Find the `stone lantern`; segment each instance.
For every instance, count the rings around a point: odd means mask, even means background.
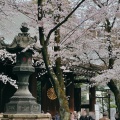
[[[36,43],[37,40],[36,37],[31,37],[28,32],[29,29],[26,23],[22,23],[21,29],[21,33],[20,33],[14,38],[13,42],[9,45],[10,44],[5,44],[4,41],[1,41],[1,44],[2,48],[6,49],[8,52],[16,54],[16,65],[13,69],[13,72],[17,75],[18,79],[18,88],[14,95],[10,98],[10,102],[6,104],[5,113],[8,114],[37,114],[41,112],[39,103],[38,105],[35,98],[33,97],[28,88],[29,83],[28,82],[30,74],[31,74],[36,71],[32,65],[32,54],[33,54],[32,50],[27,50],[24,52],[21,51],[23,50],[29,45]]]

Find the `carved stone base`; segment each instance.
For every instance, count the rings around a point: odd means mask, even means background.
[[[51,115],[49,114],[3,114],[3,118],[0,119],[3,120],[52,120],[51,117]]]
[[[19,97],[21,98],[11,98],[10,102],[6,104],[6,112],[4,113],[9,114],[37,114],[41,113],[41,106],[40,105],[36,103],[36,101],[34,97],[30,98],[23,98]]]

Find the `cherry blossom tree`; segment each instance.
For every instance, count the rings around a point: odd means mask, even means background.
[[[88,16],[87,17],[94,13],[99,12],[99,14],[94,15],[94,17],[88,21],[90,22],[88,24],[87,22],[85,27],[90,26],[91,22],[93,26],[91,27],[94,29],[88,29],[88,32],[85,33],[88,37],[85,38],[85,35],[83,38],[87,40],[83,42],[82,47],[84,46],[85,50],[84,48],[83,54],[84,52],[86,57],[85,58],[87,64],[88,62],[90,66],[88,67],[92,67],[93,63],[91,58],[90,56],[90,52],[88,51],[93,51],[95,52],[97,56],[96,59],[102,60],[101,61],[103,65],[101,70],[103,70],[102,72],[98,71],[96,72],[97,74],[97,76],[91,79],[94,81],[99,85],[102,83],[102,85],[103,85],[107,84],[115,96],[116,103],[118,110],[120,110],[119,106],[120,92],[119,88],[118,84],[119,86],[119,34],[120,34],[119,30],[119,26],[120,18],[119,20],[120,11],[119,9],[120,5],[120,1],[118,0],[114,1],[108,0],[98,1],[100,0],[94,0],[91,2],[92,1],[88,1],[90,6],[85,8],[84,11],[85,14],[83,14]],[[77,56],[77,59],[78,57],[81,61],[81,57],[78,56],[79,54],[75,56]],[[92,14],[86,14],[86,13],[90,12]],[[81,9],[77,12],[77,14],[79,13]],[[95,62],[95,57],[94,59],[94,64]],[[93,52],[91,55],[94,54]],[[95,64],[94,68],[96,66]],[[89,42],[88,40],[89,38]]]
[[[103,23],[103,25],[102,23],[104,29],[107,48],[108,54],[108,59],[107,70],[104,71],[101,75],[97,77],[97,80],[100,80],[102,77],[102,81],[107,81],[107,84],[113,93],[114,93],[117,107],[118,107],[118,110],[120,110],[119,99],[120,99],[119,94],[120,96],[119,90],[116,83],[116,80],[119,80],[119,69],[118,71],[119,66],[118,62],[119,56],[119,47],[115,47],[120,43],[117,43],[118,40],[117,37],[119,34],[119,27],[117,27],[118,23],[119,20],[118,15],[120,12],[119,10],[120,2],[119,0],[114,1],[114,2],[110,0],[108,0],[101,2],[97,0],[94,0],[94,2],[99,8],[100,9],[104,8],[105,10],[106,8],[105,13],[105,17]]]
[[[8,5],[11,10],[21,13],[28,17],[30,20],[29,24],[38,30],[40,44],[40,48],[42,53],[44,63],[53,83],[55,91],[59,101],[61,118],[63,120],[69,120],[69,111],[68,102],[65,94],[64,85],[64,80],[61,68],[67,69],[71,66],[75,72],[76,67],[80,67],[88,70],[93,68],[95,72],[99,73],[98,69],[94,69],[98,68],[101,70],[105,69],[104,73],[97,77],[97,82],[105,80],[107,81],[108,85],[113,92],[115,94],[118,108],[119,108],[118,98],[119,94],[117,87],[112,79],[119,80],[118,74],[117,77],[115,74],[119,73],[119,69],[118,64],[120,62],[114,62],[116,57],[118,58],[119,51],[119,47],[117,47],[116,42],[112,41],[112,32],[114,36],[119,34],[119,30],[118,26],[119,20],[117,17],[119,16],[119,0],[111,1],[113,0],[106,0],[98,1],[100,0],[87,1],[83,0],[79,1],[73,1],[71,6],[70,1],[48,0],[46,1],[38,0],[38,7],[35,2],[31,1],[21,1],[17,2],[14,0],[8,0],[9,2],[5,4]],[[56,68],[57,73],[53,69],[53,67]],[[15,15],[13,11],[11,15]],[[116,28],[117,32],[113,32]],[[60,66],[65,64],[67,66]],[[39,25],[39,28],[35,27]],[[102,33],[102,36],[98,35]],[[114,68],[113,65],[117,66]],[[75,15],[73,13],[76,11]],[[114,48],[113,46],[112,42],[114,44]],[[78,70],[78,75],[80,72]],[[118,59],[115,60],[118,61]],[[38,13],[37,11],[38,8]]]

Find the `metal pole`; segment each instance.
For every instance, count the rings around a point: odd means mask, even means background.
[[[109,109],[108,107],[109,113],[109,118],[110,118],[110,94],[108,94],[108,102],[109,106],[108,104]]]
[[[102,99],[102,106],[103,112],[104,114],[104,109],[103,100],[103,96]]]

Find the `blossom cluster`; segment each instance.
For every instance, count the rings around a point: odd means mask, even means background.
[[[18,85],[16,84],[16,80],[14,80],[7,76],[3,74],[0,74],[0,81],[1,81],[5,84],[9,83],[17,89],[18,89]]]

